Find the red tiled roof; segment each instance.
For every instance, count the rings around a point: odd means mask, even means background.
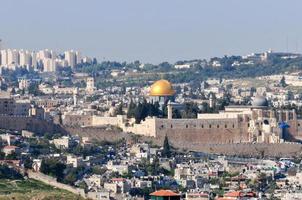
[[[0,164],[6,163],[7,164],[21,165],[20,164],[20,160],[0,160]]]
[[[179,194],[172,192],[174,191],[168,190],[160,190],[156,191],[150,194],[152,196],[157,196],[161,197],[166,196],[164,197],[169,196],[180,196]]]
[[[240,192],[238,191],[232,191],[234,192],[229,192],[223,195],[226,197],[240,197]]]
[[[248,192],[246,193],[238,191],[231,191],[233,192],[229,192],[225,194],[224,193],[224,197],[254,197],[257,195],[253,192]]]
[[[15,149],[19,147],[16,146],[7,146],[3,147],[3,149]]]

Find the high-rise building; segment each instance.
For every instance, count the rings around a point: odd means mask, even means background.
[[[15,66],[19,64],[19,53],[15,48],[14,50],[8,49],[7,52],[7,64],[9,65],[13,65]]]
[[[44,71],[49,72],[54,72],[57,67],[65,67],[69,66],[74,67],[79,63],[82,63],[85,58],[85,61],[92,59],[86,57],[82,58],[81,53],[77,51],[72,50],[64,52],[65,56],[59,55],[55,52],[47,49],[41,50],[37,52],[25,50],[21,49],[22,50],[10,49],[0,50],[0,65],[9,69],[13,70],[18,67],[33,67],[35,71],[42,70],[44,66]]]
[[[42,71],[47,72],[55,72],[56,70],[56,63],[54,59],[49,58],[45,58],[44,60],[43,58],[43,64],[44,70]]]
[[[31,52],[31,66],[35,69],[33,70],[37,70],[37,56],[35,52]]]
[[[50,50],[46,49],[45,50],[41,50],[37,52],[37,58],[36,56],[37,60],[42,60],[48,58],[52,58],[52,52]]]
[[[65,54],[65,60],[67,61],[68,65],[69,66],[73,68],[76,66],[77,62],[76,56],[76,52],[72,50],[68,51],[66,51]]]
[[[82,63],[82,57],[80,52],[78,51],[76,51],[76,64]]]
[[[82,60],[83,63],[90,63],[91,64],[92,63],[92,59],[88,57],[83,57]]]
[[[1,50],[1,66],[6,66],[8,64],[7,57],[7,50]]]
[[[31,61],[32,63],[31,53],[28,51],[20,50],[19,53],[19,65],[22,66],[26,66],[28,67],[32,65]]]

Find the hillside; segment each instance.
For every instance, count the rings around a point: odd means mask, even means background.
[[[70,200],[83,200],[83,198],[73,194],[67,191],[55,188],[38,181],[29,179],[30,180],[14,180],[0,179],[0,200],[13,200],[11,199],[18,200],[55,200],[59,199]]]

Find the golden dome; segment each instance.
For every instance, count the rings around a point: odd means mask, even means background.
[[[172,87],[172,85],[169,81],[162,79],[163,80],[159,80],[152,84],[151,86],[149,95],[152,96],[172,96],[176,93],[175,92]]]

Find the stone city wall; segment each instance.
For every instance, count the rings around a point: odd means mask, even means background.
[[[80,115],[66,114],[68,115],[63,115],[62,117],[62,121],[63,125],[74,126],[92,126],[92,117],[93,119],[92,115]]]
[[[118,117],[106,117],[94,115],[92,118],[92,126],[100,126],[107,125],[120,126],[120,118]]]
[[[191,138],[186,138],[185,134],[176,137],[174,133],[170,135],[168,132],[169,141],[173,147],[186,150],[220,154],[228,155],[245,156],[251,156],[255,157],[265,155],[263,156],[286,157],[297,156],[301,155],[302,149],[302,145],[297,143],[285,143],[273,144],[261,143],[257,144],[247,143],[237,143],[215,144],[209,144],[192,141],[194,139],[195,141],[195,135]],[[85,137],[90,137],[96,140],[117,141],[121,139],[132,140],[134,135],[125,133],[119,131],[107,130],[104,128],[90,127],[82,128],[68,127],[67,129],[70,134],[75,135],[79,135]],[[152,142],[154,144],[161,146],[163,145],[164,137],[156,137],[158,138],[143,136],[139,136],[139,141],[143,142],[144,141]],[[208,137],[203,137],[200,139],[204,139]],[[220,135],[217,137],[221,137],[221,133]]]
[[[48,133],[65,132],[60,126],[44,120],[38,119],[32,117],[20,116],[0,115],[0,128],[2,129],[6,129],[19,131],[26,130],[42,134],[48,132]]]
[[[245,142],[249,141],[249,135],[247,131],[248,127],[247,122],[241,122],[237,119],[213,119],[209,120],[203,119],[176,119],[172,120],[162,119],[158,119],[156,125],[156,131],[157,137],[162,138],[166,135],[173,140],[191,143],[198,143],[202,144],[207,143],[209,144],[214,143],[232,143]]]
[[[71,114],[67,114],[62,116],[63,125],[67,126],[71,126],[86,127],[94,126],[94,127],[107,125],[120,126],[123,124],[123,120],[124,116],[120,115],[119,115],[115,117],[107,117],[95,115]]]
[[[81,197],[86,198],[86,193],[85,195],[84,189],[77,188],[61,183],[57,182],[56,179],[50,176],[43,174],[44,173],[34,172],[29,170],[28,172],[27,170],[27,174],[29,178],[37,180],[49,185],[56,187],[60,189],[66,190],[75,194],[78,195],[83,196]]]

